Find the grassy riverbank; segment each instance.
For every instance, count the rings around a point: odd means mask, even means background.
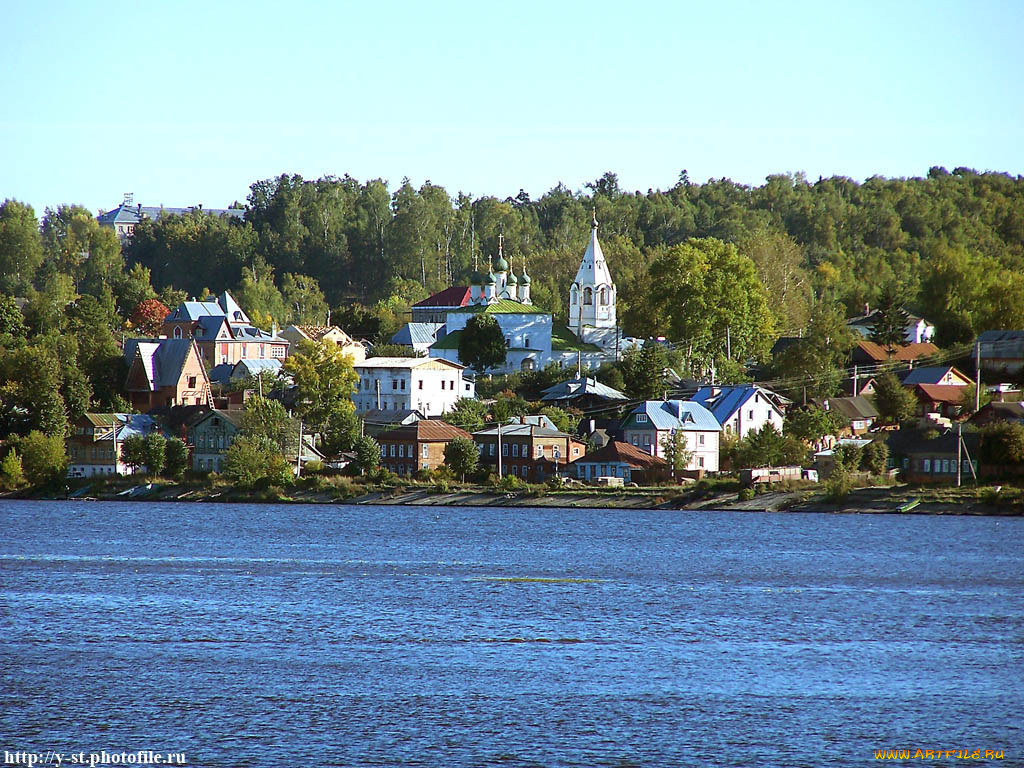
[[[137,477],[71,480],[66,489],[32,490],[3,494],[9,498],[66,498],[78,501],[94,500],[271,503],[397,504],[424,506],[529,506],[585,508],[649,508],[696,510],[792,511],[797,512],[1020,515],[1024,513],[1024,488],[1013,486],[964,487],[895,485],[854,489],[842,499],[827,499],[818,484],[793,483],[753,495],[741,494],[737,479],[717,478],[688,485],[614,489],[583,486],[555,488],[518,483],[480,484],[409,482],[371,483],[355,478],[319,475],[301,479],[289,487],[240,488],[218,478],[192,478],[177,482]]]

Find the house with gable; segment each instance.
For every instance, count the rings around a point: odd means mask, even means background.
[[[184,302],[169,314],[164,322],[162,332],[165,337],[177,339],[193,339],[197,342],[202,358],[211,369],[217,366],[233,366],[242,359],[283,359],[288,355],[289,341],[275,332],[267,332],[253,325],[250,319],[226,290],[218,298],[208,297],[201,300]],[[224,375],[216,378],[227,378],[230,374],[230,368],[224,368]]]
[[[298,350],[299,344],[303,341],[319,342],[326,341],[335,344],[346,355],[352,358],[353,363],[360,362],[366,359],[366,347],[360,342],[354,339],[339,327],[332,325],[325,326],[309,325],[290,325],[279,333],[279,336],[290,343],[289,353],[293,353]]]
[[[67,477],[91,477],[97,475],[127,475],[131,470],[122,461],[123,444],[126,439],[133,436],[144,436],[159,430],[154,418],[148,415],[120,413],[85,413],[75,421],[65,442],[69,460]]]
[[[772,423],[778,431],[782,433],[785,408],[790,401],[782,396],[755,384],[741,385],[713,385],[700,387],[690,400],[702,405],[711,412],[726,433],[735,435],[742,439],[751,433],[759,431],[767,423]]]
[[[935,333],[935,325],[918,316],[908,315],[904,330],[904,341],[909,344],[915,344],[931,342]],[[872,310],[867,305],[863,315],[847,319],[846,324],[848,328],[858,334],[861,338],[869,339],[879,318],[879,310]]]
[[[195,340],[185,338],[161,339],[130,339],[125,342],[124,356],[129,368],[125,386],[132,407],[136,410],[145,412],[155,407],[189,405],[212,405],[210,381]]]
[[[542,391],[541,401],[556,404],[560,407],[571,407],[586,411],[614,405],[628,399],[625,394],[611,387],[605,385],[593,378],[576,376],[572,379],[558,383]]]
[[[97,218],[98,225],[114,230],[122,244],[132,236],[137,225],[145,219],[158,220],[163,216],[172,215],[204,214],[214,216],[224,216],[238,220],[243,220],[245,211],[241,208],[221,209],[208,209],[201,206],[185,207],[145,206],[139,204],[133,204],[133,194],[126,194],[122,204],[106,212],[101,211]]]
[[[722,427],[710,410],[697,402],[678,400],[649,400],[639,405],[626,416],[621,428],[625,441],[651,455],[665,458],[662,442],[674,432],[683,432],[686,450],[691,451],[691,460],[686,469],[719,472],[719,452]]]
[[[582,481],[591,481],[601,477],[615,477],[622,478],[624,482],[651,483],[667,479],[670,474],[667,463],[664,459],[652,455],[629,443],[610,441],[603,447],[572,462],[567,469],[569,474]]]
[[[500,425],[494,423],[472,433],[479,452],[481,463],[496,466],[500,456],[503,475],[512,475],[531,482],[540,482],[557,473],[570,462],[583,456],[586,452],[586,445],[574,436],[559,430],[546,415],[515,417]]]

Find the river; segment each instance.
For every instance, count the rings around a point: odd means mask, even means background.
[[[0,501],[0,750],[72,753],[183,752],[189,766],[787,766],[876,764],[876,749],[1004,750],[1002,765],[1024,765],[1024,518],[557,509]]]

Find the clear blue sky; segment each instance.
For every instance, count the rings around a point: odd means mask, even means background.
[[[67,202],[109,210],[130,190],[141,204],[225,206],[246,197],[250,183],[288,171],[311,179],[328,174],[388,179],[393,189],[408,175],[416,186],[428,179],[456,192],[505,197],[525,188],[534,198],[561,181],[574,189],[612,169],[628,190],[671,187],[684,167],[695,182],[721,176],[756,186],[770,173],[803,171],[809,176],[922,176],[932,164],[1024,173],[1024,2],[619,2],[387,2],[36,2],[4,2],[0,25],[0,198],[14,197],[41,209]]]

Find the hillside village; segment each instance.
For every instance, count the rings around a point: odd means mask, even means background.
[[[465,285],[451,284],[408,304],[381,304],[394,315],[391,327],[367,336],[364,317],[346,307],[333,314],[310,282],[289,274],[291,315],[269,313],[253,280],[192,296],[170,288],[155,296],[147,269],[125,270],[122,258],[155,223],[184,219],[240,223],[242,212],[133,207],[127,202],[92,219],[60,209],[90,231],[85,261],[53,262],[31,282],[8,279],[2,314],[6,381],[2,394],[4,429],[0,480],[7,488],[129,475],[214,475],[244,486],[288,484],[295,475],[334,473],[386,482],[437,480],[515,484],[678,485],[728,475],[750,486],[786,482],[820,483],[837,495],[858,484],[895,482],[957,484],[1012,479],[1024,468],[1024,412],[1020,389],[1024,364],[1024,330],[984,330],[970,340],[938,346],[936,323],[906,311],[897,293],[886,289],[854,315],[810,314],[806,327],[766,337],[747,321],[764,311],[751,300],[726,318],[713,355],[704,356],[684,333],[642,336],[625,333],[620,303],[636,314],[641,298],[619,290],[612,275],[619,266],[606,255],[595,205],[575,270],[563,273],[557,314],[537,302],[525,257],[516,264],[499,230],[490,253],[481,247]],[[712,296],[678,280],[669,254],[651,265],[650,293],[662,292],[662,312]],[[747,268],[732,245],[710,239],[687,241],[686,249]],[[112,310],[129,316],[118,339],[100,319]],[[73,354],[61,350],[69,338],[77,345]]]

